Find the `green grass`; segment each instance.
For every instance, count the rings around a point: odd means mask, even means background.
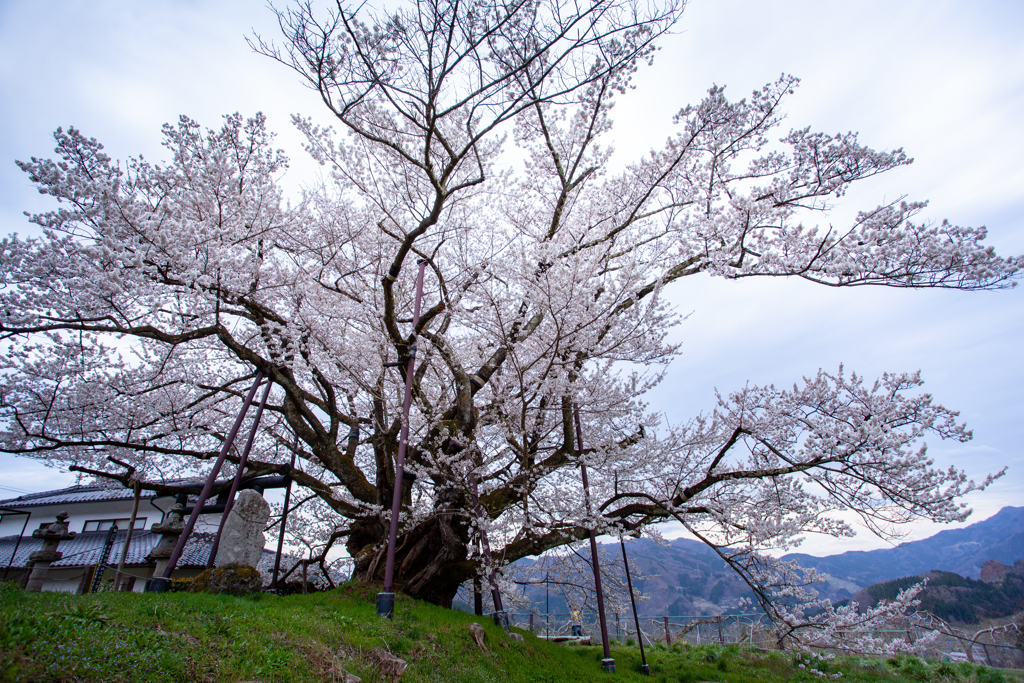
[[[700,681],[765,683],[828,680],[809,672],[793,654],[753,652],[734,647],[672,645],[647,649],[652,677],[640,676],[640,656],[636,647],[614,647],[618,671],[614,678],[600,671],[601,648],[549,644],[524,632],[525,643],[514,643],[486,618],[476,617],[398,596],[395,621],[382,620],[375,615],[375,588],[351,583],[338,590],[310,595],[233,597],[221,595],[176,593],[158,595],[102,593],[84,596],[51,593],[33,594],[0,586],[0,680],[29,683],[116,682],[328,682],[342,680],[344,670],[369,683],[384,682],[374,666],[374,653],[391,652],[410,663],[401,681],[412,683],[561,683],[588,682],[605,679],[628,682],[688,683]],[[826,674],[841,673],[844,681],[1003,683],[1008,680],[1000,671],[963,664],[930,664],[910,657],[887,661],[842,659],[814,665]],[[487,653],[475,648],[466,626],[475,621],[486,628]]]

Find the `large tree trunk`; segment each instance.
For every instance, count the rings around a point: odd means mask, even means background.
[[[441,512],[421,523],[411,530],[398,536],[395,560],[394,577],[395,589],[414,597],[449,608],[460,585],[477,574],[477,562],[469,559],[469,533],[464,518],[447,512]],[[383,583],[386,563],[388,527],[378,519],[354,523],[346,548],[354,559],[353,577],[363,581]],[[438,495],[437,507],[441,510],[461,509],[453,496]]]

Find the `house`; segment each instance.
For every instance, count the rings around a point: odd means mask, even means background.
[[[58,513],[67,512],[68,531],[76,533],[75,537],[61,542],[58,548],[63,557],[51,564],[43,591],[87,592],[96,588],[103,579],[112,580],[121,558],[134,503],[134,490],[117,485],[85,484],[58,490],[30,494],[0,501],[0,570],[3,580],[27,580],[31,553],[42,548],[43,540],[32,536],[32,532],[55,523]],[[131,590],[143,592],[157,565],[150,553],[162,537],[151,528],[164,522],[177,501],[187,507],[195,501],[195,496],[175,496],[143,490],[123,570]],[[201,515],[173,574],[173,579],[194,577],[205,569],[215,534],[220,522],[224,499],[206,504],[217,511]],[[265,572],[273,567],[275,554],[265,549],[259,568]],[[101,564],[107,567],[99,576],[95,576],[95,568]]]

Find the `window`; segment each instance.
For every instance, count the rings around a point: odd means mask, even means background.
[[[85,522],[82,532],[99,531],[107,531],[116,523],[119,530],[125,530],[129,527],[130,518],[123,519],[91,520]],[[146,517],[138,517],[135,523],[135,530],[141,530],[145,528]]]

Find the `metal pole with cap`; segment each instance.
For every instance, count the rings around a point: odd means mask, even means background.
[[[510,628],[509,616],[504,608],[498,583],[493,559],[485,526],[486,522],[485,513],[479,498],[477,481],[474,473],[470,471],[469,476],[470,488],[478,527],[478,531],[487,572],[487,577],[490,584],[494,611],[493,618],[496,624],[503,627],[507,633]]]
[[[646,661],[643,639],[643,634],[641,630],[635,601],[635,597],[623,538],[620,534],[620,542],[624,565],[631,602],[634,619],[640,651],[642,663],[641,671],[645,675],[650,675],[650,668]]]
[[[398,522],[400,510],[403,484],[405,459],[409,430],[412,389],[412,381],[415,369],[416,343],[415,339],[416,329],[419,322],[425,270],[427,265],[427,260],[420,260],[414,305],[413,326],[413,342],[409,350],[408,356],[405,360],[406,372],[403,405],[403,417],[396,463],[395,476],[385,571],[384,590],[377,594],[377,615],[393,618],[395,595],[393,591],[394,567]],[[396,365],[402,365],[401,359]]]
[[[602,670],[611,673],[616,673],[615,660],[611,657],[604,601],[595,531],[592,526],[589,533],[596,593],[604,654],[602,661]],[[585,509],[589,518],[592,510],[586,466],[583,457],[583,438],[578,406],[574,403],[573,408],[577,446],[577,451],[580,455],[581,476],[584,490]]]
[[[281,526],[280,530],[271,584],[270,588],[276,588],[278,579],[279,573],[287,520],[289,509],[292,480],[291,472],[295,466],[299,438],[296,432],[292,450],[288,481],[285,493],[284,503],[280,522]]]

